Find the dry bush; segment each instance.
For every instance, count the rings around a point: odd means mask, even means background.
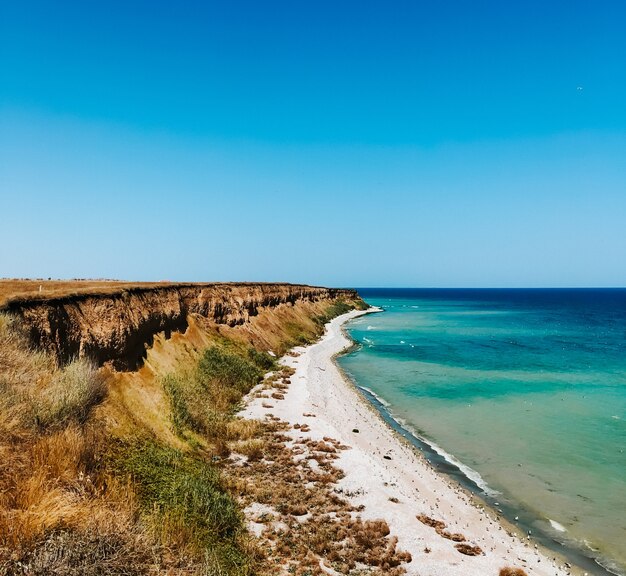
[[[440,531],[442,532],[438,532],[441,536],[452,541],[457,542],[465,542],[466,538],[463,534],[459,533],[451,533],[447,531]]]
[[[523,569],[517,568],[507,567],[503,567],[499,572],[499,576],[527,576],[527,574]]]
[[[455,545],[455,548],[461,553],[468,556],[477,556],[482,554],[482,550],[479,546],[461,543]]]
[[[329,453],[336,453],[335,447],[322,441],[317,442],[313,442],[309,444],[309,448],[314,451]]]
[[[237,442],[231,446],[234,452],[247,456],[249,460],[261,460],[263,457],[266,440],[259,438],[255,438]]]
[[[255,420],[240,418],[236,418],[227,422],[226,427],[226,440],[245,440],[253,438],[259,434],[261,427],[259,422]]]
[[[436,529],[444,529],[447,525],[442,521],[436,520],[423,514],[417,516],[418,520],[424,524]]]
[[[465,542],[466,538],[463,534],[459,533],[452,533],[445,530],[446,524],[440,520],[436,520],[423,514],[417,516],[418,520],[427,525],[434,528],[437,533],[442,537],[450,540],[456,542]],[[472,553],[467,555],[473,555]]]

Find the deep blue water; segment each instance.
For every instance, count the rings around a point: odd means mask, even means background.
[[[361,289],[360,293],[368,303],[384,308],[384,312],[359,318],[348,326],[349,333],[361,346],[339,360],[341,365],[355,381],[389,403],[388,409],[397,419],[480,475],[480,484],[496,492],[511,508],[523,510],[547,533],[596,557],[626,574],[626,289]]]

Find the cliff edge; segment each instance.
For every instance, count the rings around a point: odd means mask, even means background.
[[[307,302],[332,301],[336,300],[361,301],[355,290],[338,289],[288,284],[240,283],[217,284],[166,284],[147,287],[139,286],[50,297],[25,297],[8,300],[0,310],[18,317],[32,344],[53,354],[61,365],[75,358],[88,357],[100,365],[110,362],[117,370],[134,370],[140,366],[155,335],[163,332],[168,339],[172,332],[184,332],[187,328],[189,315],[197,315],[217,324],[232,326],[245,324],[262,309]]]

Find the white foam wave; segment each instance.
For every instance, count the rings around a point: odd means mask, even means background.
[[[553,529],[559,532],[565,532],[567,531],[565,527],[559,523],[549,518],[548,519],[548,520],[550,524]]]
[[[430,441],[427,441],[431,448],[447,461],[457,467],[465,476],[471,480],[486,494],[492,497],[495,497],[501,493],[489,487],[487,483],[478,472],[466,465],[434,443]]]
[[[359,386],[359,389],[360,388],[368,393],[372,396],[382,405],[389,408],[390,404],[388,402],[379,396],[369,388],[363,386]]]
[[[487,495],[494,497],[501,493],[489,487],[487,483],[477,471],[464,464],[452,455],[448,453],[434,442],[426,439],[419,435],[415,429],[403,419],[392,417],[399,423],[401,427],[408,431],[414,436],[427,445],[435,452],[449,463],[457,467],[465,476],[471,480]]]
[[[433,442],[425,439],[418,434],[414,428],[403,419],[396,417],[388,410],[390,415],[399,425],[421,441],[431,447],[431,449],[451,464],[457,467],[464,475],[478,486],[483,492],[489,496],[494,497],[501,493],[489,487],[487,483],[477,471],[467,466]],[[391,405],[371,390],[363,386],[358,387],[369,393],[386,408]]]

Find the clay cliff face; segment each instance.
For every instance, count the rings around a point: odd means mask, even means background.
[[[334,300],[338,298],[358,300],[357,291],[285,284],[179,284],[153,288],[133,288],[114,293],[96,294],[83,294],[57,298],[38,300],[23,299],[9,302],[3,310],[19,317],[33,344],[54,354],[62,365],[77,357],[89,357],[100,365],[109,362],[117,369],[135,370],[142,362],[147,346],[151,345],[155,334],[165,332],[167,338],[173,332],[184,332],[188,324],[188,315],[197,314],[215,323],[233,326],[245,323],[262,308],[307,301]]]

